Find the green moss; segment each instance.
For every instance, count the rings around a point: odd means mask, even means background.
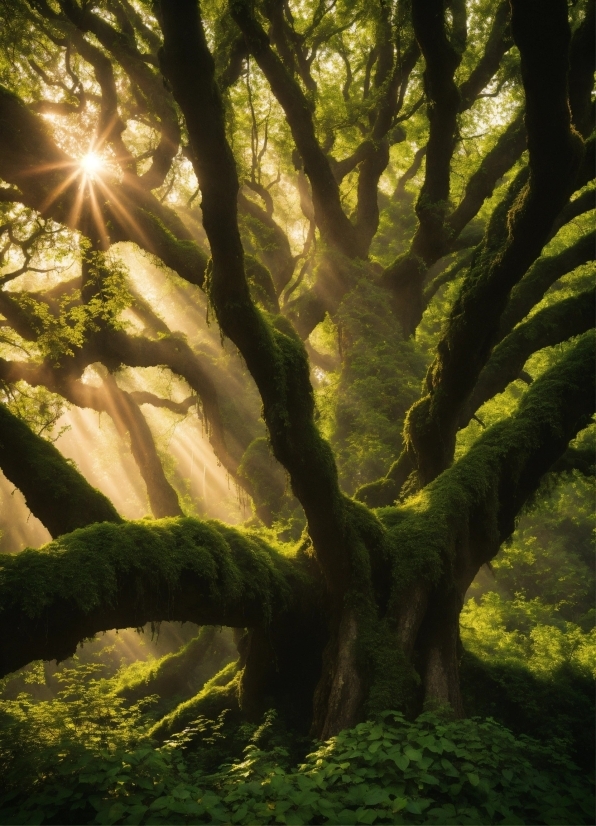
[[[237,662],[231,662],[208,682],[196,696],[185,702],[178,705],[173,711],[162,718],[148,733],[149,737],[159,740],[163,740],[175,733],[182,731],[199,717],[205,717],[214,721],[225,709],[230,713],[226,722],[234,722],[240,719],[240,707],[239,703],[240,683],[242,672]]]
[[[217,628],[213,626],[203,626],[198,635],[177,651],[166,655],[158,660],[146,663],[135,663],[133,667],[125,670],[120,677],[117,693],[131,702],[155,694],[166,700],[175,696],[180,700],[197,693],[211,677],[231,661],[237,659],[237,651],[232,639],[231,631]]]
[[[38,550],[26,550],[16,555],[8,555],[0,557],[0,602],[2,612],[17,609],[30,617],[38,617],[61,600],[76,605],[85,615],[96,609],[111,607],[122,598],[135,600],[140,604],[154,603],[158,613],[166,611],[172,595],[191,577],[196,586],[197,615],[203,599],[223,616],[242,609],[242,605],[257,607],[262,621],[267,621],[295,598],[294,586],[302,577],[294,564],[261,541],[219,523],[183,518],[133,522],[118,525],[103,523],[75,531]]]
[[[162,220],[151,212],[139,208],[135,213],[137,222],[151,240],[151,251],[160,258],[162,262],[180,275],[184,279],[199,286],[203,286],[207,263],[207,257],[195,241],[177,238],[171,230],[166,227]]]
[[[287,485],[286,475],[283,468],[276,462],[271,452],[268,441],[265,437],[254,439],[245,452],[238,468],[238,476],[252,497],[256,513],[266,525],[270,526],[274,518],[281,510]]]

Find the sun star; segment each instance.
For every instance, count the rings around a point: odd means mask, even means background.
[[[95,177],[99,172],[103,166],[103,159],[95,152],[91,151],[82,157],[80,161],[80,166],[83,172],[89,177]]]

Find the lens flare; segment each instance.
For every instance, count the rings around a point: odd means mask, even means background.
[[[81,168],[85,175],[92,178],[98,175],[103,166],[103,159],[96,153],[91,151],[82,157],[79,163]]]

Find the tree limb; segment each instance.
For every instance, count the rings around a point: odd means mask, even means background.
[[[558,344],[593,327],[596,308],[594,290],[588,290],[544,308],[518,326],[496,346],[481,373],[470,397],[462,411],[459,427],[465,427],[473,416],[485,402],[504,391],[508,384],[516,379],[528,358],[540,349]]]
[[[530,311],[543,297],[547,291],[558,279],[580,266],[593,260],[596,237],[596,231],[592,230],[558,254],[539,258],[514,288],[502,316],[499,328],[499,338],[506,336]]]
[[[66,535],[38,551],[26,550],[14,555],[1,555],[0,569],[0,674],[4,675],[36,659],[61,660],[74,654],[78,642],[99,632],[115,628],[140,627],[150,621],[190,621],[202,625],[222,625],[241,628],[267,625],[283,615],[312,604],[308,591],[314,583],[297,561],[286,558],[260,541],[218,523],[185,518],[152,523],[146,521],[96,525]]]
[[[421,484],[427,484],[452,462],[461,408],[470,394],[498,336],[499,321],[512,289],[538,256],[549,235],[554,220],[572,192],[584,149],[571,127],[567,95],[567,54],[570,37],[566,2],[557,0],[546,7],[534,0],[512,0],[512,25],[514,38],[520,50],[523,81],[526,99],[526,126],[529,154],[529,182],[524,186],[525,174],[519,175],[510,189],[509,197],[493,213],[482,252],[477,255],[451,313],[445,335],[438,348],[438,355],[427,376],[428,395],[410,410],[406,427],[408,448],[415,453]]]

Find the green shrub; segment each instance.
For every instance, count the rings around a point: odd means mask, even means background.
[[[560,748],[543,746],[524,737],[518,739],[492,720],[449,721],[427,713],[410,723],[399,713],[387,712],[381,721],[363,723],[322,744],[295,771],[284,769],[288,751],[277,745],[265,752],[254,741],[247,746],[244,759],[208,776],[191,770],[191,744],[196,742],[201,723],[160,748],[139,744],[133,749],[85,748],[77,754],[53,755],[57,760],[50,778],[41,771],[28,795],[13,792],[1,798],[1,823],[94,823],[375,824],[585,824],[593,822],[593,802],[589,785]]]

